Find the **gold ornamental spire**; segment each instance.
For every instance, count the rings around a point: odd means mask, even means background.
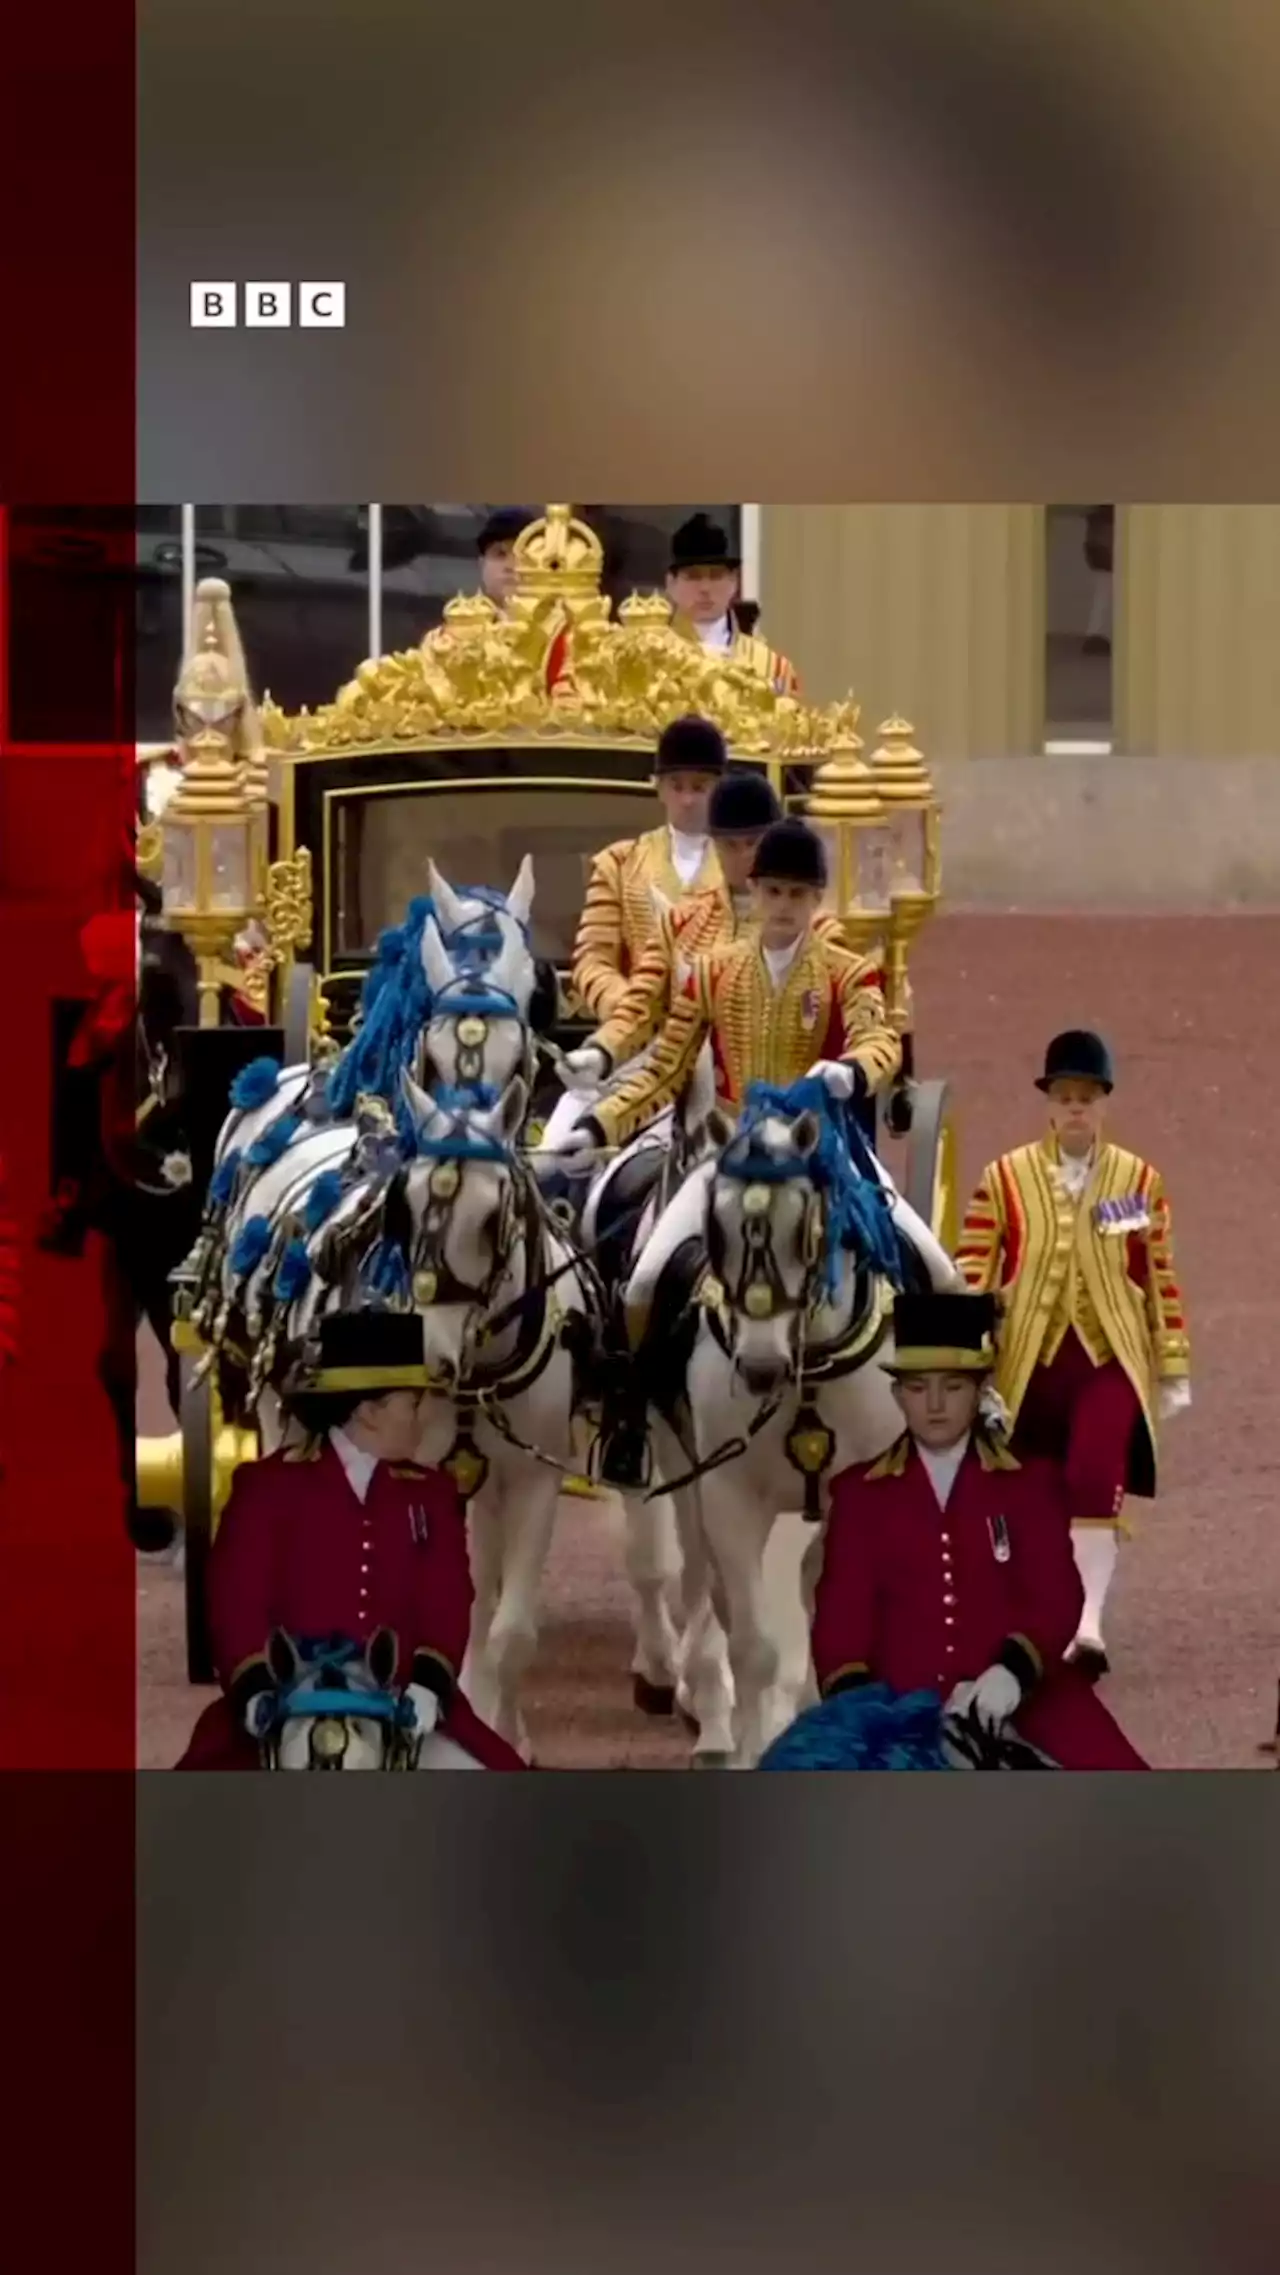
[[[600,591],[605,561],[601,541],[586,522],[574,516],[572,505],[547,505],[543,518],[528,524],[515,541],[513,555],[518,593],[538,598],[594,595]]]
[[[881,724],[878,730],[880,743],[872,755],[871,770],[878,793],[886,805],[925,805],[933,798],[933,785],[921,752],[914,744],[914,726],[896,713]]]
[[[848,822],[867,828],[885,821],[885,808],[874,773],[861,755],[864,745],[856,730],[860,707],[851,701],[842,705],[833,731],[829,757],[817,768],[806,806],[807,817],[816,824]]]
[[[213,732],[222,734],[245,779],[245,789],[251,806],[265,805],[268,797],[268,763],[229,587],[221,578],[206,578],[196,586],[187,649],[174,697],[175,715],[181,737],[187,743]]]

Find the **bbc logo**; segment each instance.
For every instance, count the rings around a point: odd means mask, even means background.
[[[243,323],[249,328],[287,328],[293,324],[294,286],[288,282],[250,282],[241,286],[235,282],[195,282],[190,287],[190,321],[193,328],[236,328],[240,321],[240,295],[243,291]],[[297,323],[304,328],[341,328],[345,326],[345,284],[341,282],[301,283],[297,287]]]

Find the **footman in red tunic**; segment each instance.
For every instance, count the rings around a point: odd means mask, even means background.
[[[422,1737],[437,1732],[469,1759],[456,1765],[508,1770],[525,1768],[518,1754],[478,1718],[457,1685],[469,1631],[472,1595],[464,1512],[452,1479],[414,1462],[425,1379],[420,1323],[410,1316],[367,1312],[335,1315],[323,1322],[319,1367],[288,1403],[307,1434],[306,1444],[240,1467],[209,1558],[209,1601],[214,1657],[223,1693],[201,1716],[180,1769],[255,1769],[276,1683],[268,1657],[271,1636],[277,1629],[302,1642],[337,1636],[363,1646],[380,1628],[393,1631],[400,1646],[394,1684],[406,1687]]]
[[[816,1675],[824,1697],[855,1683],[876,1680],[901,1693],[928,1689],[993,1729],[1007,1723],[1066,1770],[1145,1769],[1082,1670],[1063,1662],[1077,1631],[1084,1596],[1071,1545],[1069,1504],[1060,1470],[1045,1461],[1017,1462],[980,1418],[981,1392],[996,1362],[992,1296],[937,1293],[897,1299],[892,1371],[907,1431],[879,1461],[847,1470],[834,1481],[822,1572],[816,1592],[812,1642]]]

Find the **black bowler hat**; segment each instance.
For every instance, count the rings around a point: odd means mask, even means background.
[[[884,1371],[896,1376],[933,1372],[986,1374],[994,1367],[997,1309],[994,1295],[968,1292],[934,1292],[898,1295],[893,1306],[893,1358],[884,1363]]]
[[[513,544],[534,517],[520,508],[500,508],[491,515],[481,529],[477,539],[477,553],[480,557],[499,544]]]
[[[422,1320],[414,1314],[367,1310],[330,1313],[321,1320],[318,1366],[299,1387],[311,1394],[365,1393],[375,1396],[399,1388],[423,1390],[429,1378],[424,1355]]]
[[[689,715],[673,721],[663,731],[657,747],[655,771],[658,776],[679,772],[700,773],[719,776],[724,774],[727,766],[727,752],[723,736],[713,723],[697,715]]]
[[[1046,1051],[1044,1074],[1036,1080],[1036,1087],[1045,1093],[1057,1080],[1078,1080],[1096,1083],[1108,1095],[1115,1087],[1111,1056],[1105,1043],[1096,1033],[1088,1031],[1066,1031],[1053,1038]]]
[[[712,837],[749,836],[764,832],[781,819],[780,803],[767,778],[758,772],[731,769],[716,785],[709,800],[708,827]]]
[[[752,878],[796,883],[825,890],[828,876],[826,853],[821,839],[813,829],[797,818],[789,817],[777,822],[768,829],[757,851],[752,870]]]
[[[673,533],[670,561],[670,572],[675,573],[685,569],[713,567],[736,571],[741,567],[741,556],[731,549],[726,532],[703,513],[696,513]]]

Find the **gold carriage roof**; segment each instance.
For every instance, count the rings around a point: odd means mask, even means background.
[[[415,649],[368,660],[328,705],[286,716],[269,698],[260,709],[264,745],[283,762],[326,756],[353,758],[469,744],[652,749],[666,724],[696,711],[719,726],[733,756],[746,760],[815,766],[854,734],[859,710],[852,700],[820,709],[776,690],[767,643],[743,635],[729,654],[714,654],[677,628],[665,595],[635,592],[616,609],[601,589],[604,559],[599,538],[567,505],[554,505],[522,531],[514,547],[517,588],[504,614],[483,594],[456,596],[445,608],[443,622]]]

